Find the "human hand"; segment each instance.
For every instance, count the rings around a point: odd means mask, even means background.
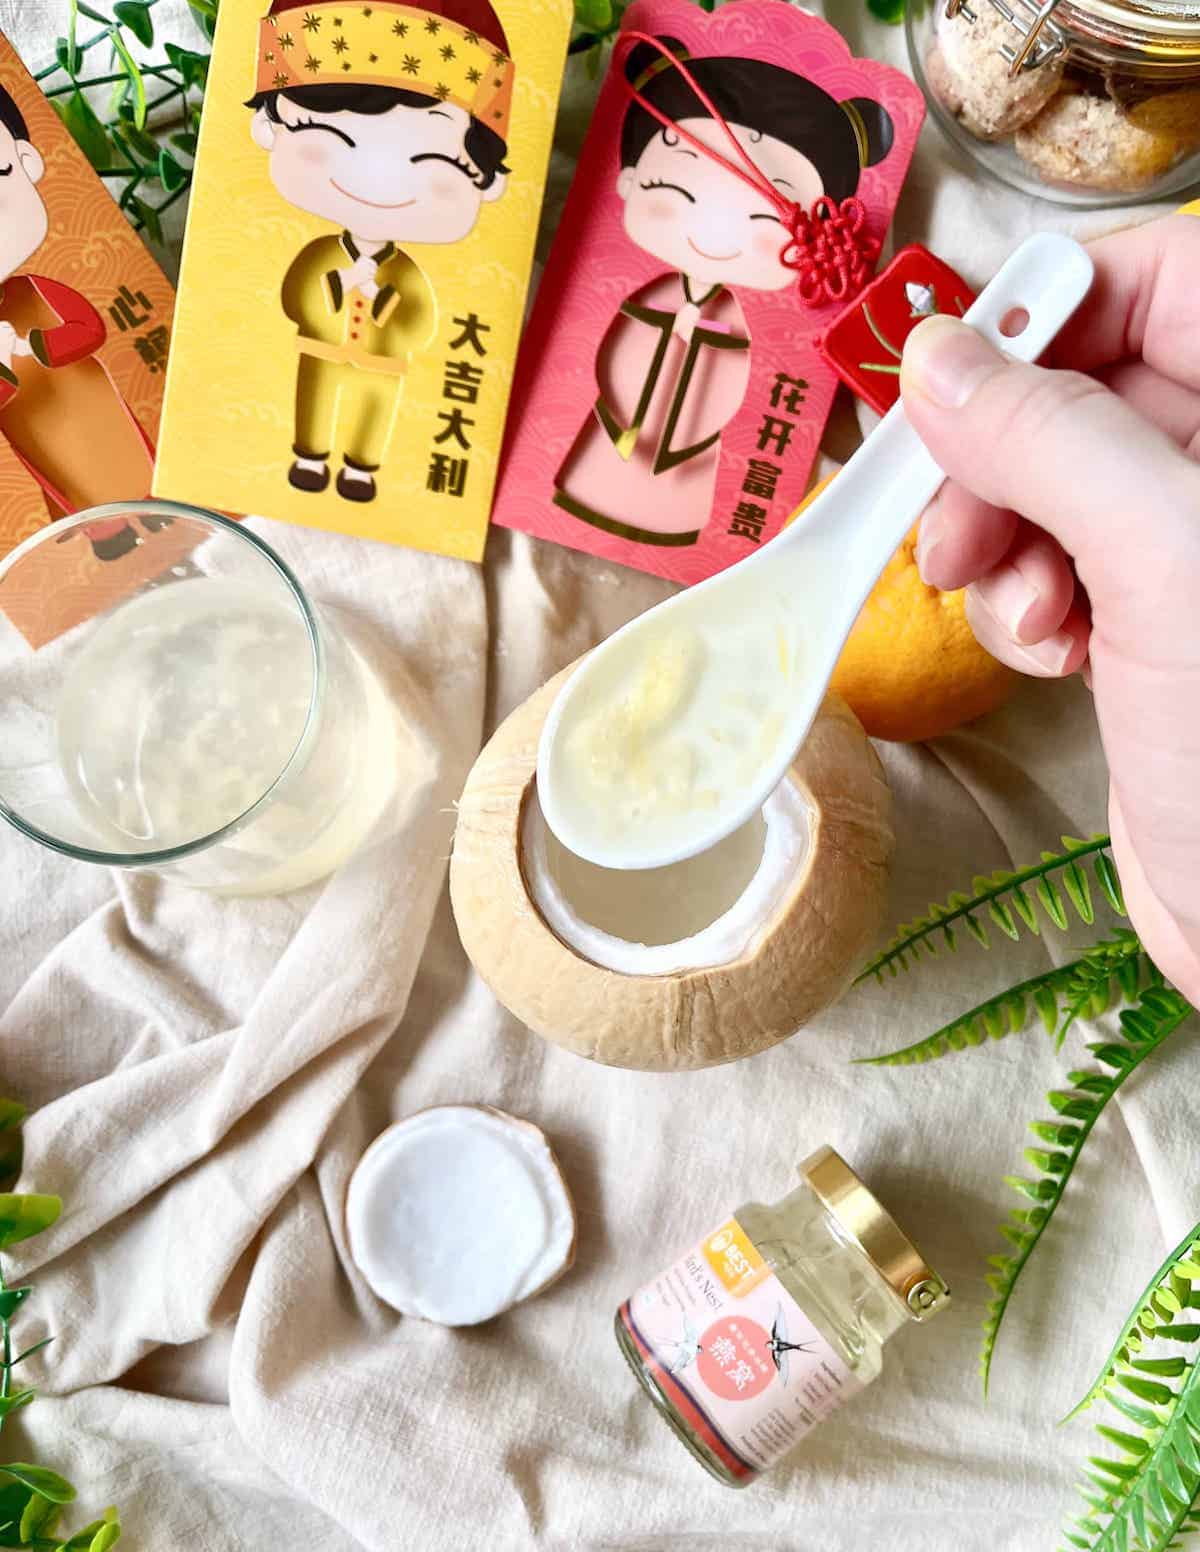
[[[344,289],[348,291],[357,288],[362,289],[376,280],[377,262],[365,254],[360,254],[350,267],[340,271]]]
[[[1082,670],[1092,687],[1110,775],[1110,829],[1131,919],[1159,967],[1191,1001],[1200,1004],[1200,314],[1200,218],[1178,215],[1091,244],[1097,275],[1092,293],[1053,348],[1054,370],[1011,362],[958,321],[938,317],[919,324],[906,343],[900,378],[906,414],[950,479],[922,521],[916,558],[925,581],[944,590],[967,587],[966,614],[979,641],[999,659],[1033,676],[1059,677]]]

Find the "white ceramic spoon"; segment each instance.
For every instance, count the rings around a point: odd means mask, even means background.
[[[848,633],[876,579],[945,477],[896,405],[801,518],[749,558],[668,600],[625,626],[591,653],[562,689],[543,728],[537,767],[538,798],[548,824],[568,850],[598,865],[621,870],[664,866],[706,850],[752,818],[781,779],[814,719]],[[1063,235],[1033,235],[1009,258],[967,313],[965,321],[1013,357],[1032,362],[1041,354],[1089,291],[1094,268],[1083,248]],[[1002,334],[1001,325],[1022,309],[1029,317],[1019,334]]]

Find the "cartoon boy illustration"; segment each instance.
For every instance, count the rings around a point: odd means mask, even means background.
[[[337,224],[341,234],[316,239],[299,253],[282,281],[283,310],[296,325],[299,356],[291,484],[302,491],[323,492],[330,482],[330,459],[340,444],[336,491],[347,501],[370,502],[395,427],[411,357],[431,342],[437,323],[435,299],[421,271],[399,243],[457,243],[473,230],[483,204],[500,199],[506,185],[505,159],[514,70],[503,29],[489,0],[425,0],[420,4],[275,1],[260,27],[252,137],[270,156],[270,175],[277,190],[292,206]]]
[[[154,449],[95,353],[104,343],[107,333],[98,312],[84,296],[59,280],[16,271],[39,250],[49,231],[49,217],[38,186],[46,172],[43,157],[32,143],[24,117],[9,92],[0,85],[0,432],[41,488],[51,519],[103,502],[149,494]],[[122,521],[88,528],[96,557],[109,561],[127,553],[140,542],[130,525]]]

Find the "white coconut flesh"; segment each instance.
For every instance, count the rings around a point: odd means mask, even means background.
[[[547,826],[533,789],[524,808],[521,835],[522,870],[532,898],[546,924],[569,947],[598,966],[633,976],[665,975],[729,964],[752,953],[784,902],[807,856],[812,816],[803,793],[786,779],[752,820],[705,853],[669,866],[642,872],[599,868],[568,851]]]
[[[400,1311],[448,1326],[468,1326],[487,1321],[544,1288],[570,1266],[574,1254],[575,1221],[572,1203],[554,1155],[539,1128],[499,1111],[475,1105],[448,1105],[425,1110],[387,1129],[367,1150],[352,1176],[347,1199],[347,1226],[352,1257],[378,1298]]]

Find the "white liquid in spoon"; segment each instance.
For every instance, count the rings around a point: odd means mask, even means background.
[[[765,601],[759,612],[738,618],[670,620],[631,635],[624,650],[609,650],[581,692],[566,705],[550,755],[550,779],[569,820],[625,854],[685,848],[696,827],[696,819],[741,803],[764,766],[779,758],[789,696],[799,669],[796,622]]]
[[[891,555],[936,493],[945,477],[897,404],[798,521],[750,557],[658,606],[598,647],[563,688],[546,720],[538,754],[538,798],[547,822],[565,847],[598,866],[631,870],[667,866],[715,845],[759,810],[809,731],[854,620]],[[1025,362],[1036,360],[1087,293],[1093,277],[1093,262],[1077,242],[1044,232],[1027,239],[980,295],[963,319],[999,349]],[[1017,332],[1008,326],[1019,313],[1025,322]]]

